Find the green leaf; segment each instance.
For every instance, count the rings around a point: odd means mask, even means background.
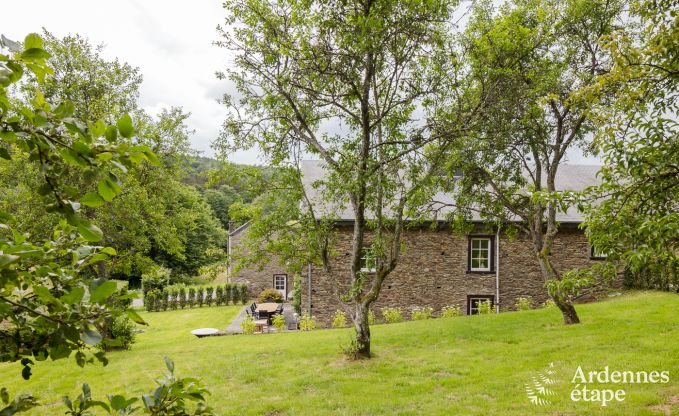
[[[123,137],[127,138],[131,138],[134,134],[134,130],[130,116],[126,114],[118,120],[117,125],[118,129]]]
[[[85,293],[85,289],[79,286],[74,288],[69,292],[62,296],[61,297],[61,301],[64,303],[73,305],[78,304],[82,301]]]
[[[111,202],[117,194],[111,183],[108,179],[99,180],[97,187],[99,194],[106,202]]]
[[[34,33],[30,33],[25,37],[24,42],[24,49],[27,50],[31,49],[36,48],[40,49],[43,48],[43,41],[42,39],[38,34]]]
[[[106,131],[106,124],[101,120],[97,120],[97,121],[89,126],[92,136],[96,138],[100,137],[104,135]]]
[[[55,108],[54,113],[57,117],[61,118],[65,118],[69,117],[74,113],[75,109],[74,104],[70,101],[65,101],[61,103]],[[80,128],[77,129],[80,130]]]
[[[115,249],[111,247],[103,247],[100,251],[110,256],[114,256],[118,254],[117,253]]]
[[[91,242],[96,242],[100,241],[103,237],[103,232],[96,226],[86,220],[81,220],[77,225],[78,231],[82,237]]]
[[[118,131],[115,126],[111,125],[110,125],[106,128],[105,133],[105,135],[106,139],[110,142],[115,142],[117,139],[117,133]]]
[[[93,345],[94,346],[100,344],[102,340],[101,334],[95,330],[87,328],[82,331],[80,335],[80,339],[84,342],[89,345]]]
[[[81,204],[91,207],[97,208],[105,204],[106,201],[100,196],[97,193],[91,192],[83,196],[80,200]]]
[[[21,58],[27,60],[31,60],[45,59],[49,58],[51,56],[49,53],[44,50],[40,48],[33,48],[26,50],[21,54]]]
[[[0,147],[0,158],[6,159],[7,160],[11,160],[11,156],[8,150],[4,147]]]
[[[47,304],[53,304],[51,303],[60,304],[60,303],[52,294],[49,290],[49,289],[43,286],[35,286],[32,290],[41,300]]]
[[[6,268],[11,264],[19,260],[20,258],[19,256],[8,254],[0,254],[0,269],[2,269]]]
[[[117,286],[116,282],[112,281],[106,281],[97,286],[96,289],[91,293],[90,302],[102,304],[113,294],[117,291]]]
[[[172,360],[168,357],[164,357],[164,360],[169,371],[172,373],[174,372],[174,364]]]
[[[127,316],[133,321],[138,324],[145,325],[149,325],[143,319],[135,310],[131,309],[127,309],[126,312]]]

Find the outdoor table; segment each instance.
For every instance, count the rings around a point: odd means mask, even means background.
[[[199,338],[202,337],[214,335],[219,332],[219,330],[215,328],[198,328],[200,329],[192,330],[191,333]]]
[[[274,303],[268,302],[270,303],[263,303],[257,304],[256,310],[260,319],[267,319],[267,322],[269,322],[269,318],[275,313],[280,304]]]

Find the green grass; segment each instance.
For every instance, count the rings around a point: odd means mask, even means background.
[[[679,296],[665,293],[638,292],[603,302],[578,306],[583,324],[567,327],[561,324],[560,313],[556,309],[378,325],[372,329],[374,360],[350,363],[341,356],[339,345],[348,343],[351,330],[325,330],[308,333],[291,333],[248,336],[228,336],[197,339],[188,332],[197,327],[224,328],[238,307],[217,307],[145,314],[151,325],[131,351],[112,353],[108,367],[90,365],[80,370],[71,359],[37,364],[30,382],[21,381],[19,364],[0,365],[0,381],[13,392],[31,391],[50,404],[33,412],[39,416],[63,413],[59,397],[65,394],[76,395],[81,383],[88,381],[96,398],[115,392],[138,393],[152,389],[154,379],[164,371],[163,355],[175,359],[178,375],[199,375],[212,391],[209,401],[221,415],[254,415],[270,414],[293,415],[394,415],[398,414],[449,415],[522,415],[531,414],[570,415],[591,414],[616,415],[679,414]],[[599,388],[626,389],[626,401],[606,406],[570,401],[571,380],[578,365],[587,371],[604,369],[641,371],[664,370],[670,371],[670,382],[665,384],[603,385]],[[548,406],[530,405],[523,386],[550,363],[554,363],[557,395]]]

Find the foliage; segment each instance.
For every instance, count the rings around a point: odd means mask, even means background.
[[[283,303],[283,297],[281,293],[277,290],[272,288],[267,288],[262,291],[259,295],[257,299],[259,303],[271,302],[278,303]]]
[[[311,316],[307,313],[305,313],[301,316],[300,321],[300,330],[303,331],[310,331],[316,329],[317,325],[316,320]]]
[[[402,312],[400,308],[382,308],[382,314],[384,318],[386,323],[396,323],[403,322],[404,318]]]
[[[248,292],[248,288],[247,284],[241,284],[239,287],[239,298],[242,304],[246,304],[247,303],[249,299]]]
[[[232,300],[233,299],[235,304],[235,299],[234,295],[233,284],[229,283],[227,283],[224,288],[224,304],[228,305]]]
[[[430,307],[424,307],[420,308],[416,308],[412,310],[411,315],[411,320],[422,320],[431,319],[433,316],[433,309]]]
[[[220,285],[216,287],[215,292],[215,301],[216,305],[220,305],[224,304],[224,287]]]
[[[370,325],[374,325],[376,322],[376,318],[374,313],[371,308],[368,312],[368,324]]]
[[[343,311],[339,310],[337,310],[334,315],[332,320],[332,324],[331,324],[333,328],[343,328],[347,326],[347,319],[346,315]]]
[[[127,316],[124,315],[109,319],[101,330],[102,335],[105,335],[106,339],[100,346],[103,350],[110,350],[119,349],[128,350],[136,340],[137,325]]]
[[[342,282],[346,277],[330,267],[332,223],[340,209],[349,207],[355,215],[353,243],[349,261],[351,265],[350,286],[338,293],[342,301],[354,304],[357,339],[362,357],[370,357],[370,339],[367,318],[369,306],[379,297],[383,282],[397,265],[402,247],[401,236],[405,218],[419,217],[417,210],[424,202],[423,196],[431,185],[433,172],[441,165],[441,159],[427,156],[430,152],[426,146],[437,139],[431,124],[418,122],[417,111],[434,111],[437,90],[455,86],[446,70],[456,66],[458,61],[451,59],[446,30],[455,2],[416,0],[405,2],[392,0],[300,3],[290,0],[227,0],[225,4],[228,25],[239,27],[236,31],[219,27],[221,38],[217,44],[228,49],[236,64],[218,76],[231,79],[238,92],[223,99],[230,112],[215,146],[224,156],[235,150],[257,149],[278,173],[259,182],[264,192],[249,204],[235,204],[229,209],[233,219],[238,211],[251,220],[248,231],[253,262],[274,253],[296,273],[308,264],[322,264],[331,281]],[[327,176],[316,186],[322,195],[318,200],[309,199],[302,186],[298,160],[304,155],[321,158]],[[367,230],[371,232],[376,264],[376,274],[362,274],[360,264]],[[445,107],[460,109],[466,121],[469,108],[452,100]],[[327,207],[327,200],[336,201],[337,207]],[[343,127],[328,133],[328,125]],[[376,215],[368,222],[368,212]]]
[[[118,310],[111,300],[117,290],[117,283],[103,279],[83,279],[88,268],[117,254],[113,248],[93,245],[103,239],[102,231],[83,215],[82,206],[97,207],[111,201],[122,192],[118,173],[145,161],[158,164],[157,156],[145,145],[134,145],[117,137],[131,139],[135,133],[131,118],[125,114],[110,123],[100,120],[83,121],[75,117],[75,105],[67,100],[56,103],[47,100],[41,89],[46,76],[55,72],[44,62],[51,55],[43,49],[43,41],[38,35],[29,34],[22,45],[2,37],[0,44],[0,153],[3,167],[20,160],[29,169],[39,166],[41,183],[36,190],[42,197],[35,207],[62,218],[40,243],[30,241],[28,237],[11,226],[21,220],[0,209],[0,276],[3,283],[0,292],[0,336],[4,339],[0,346],[0,361],[22,362],[24,379],[30,377],[33,360],[58,359],[69,357],[73,351],[77,363],[82,366],[96,359],[106,364],[106,357],[101,351],[88,358],[85,352],[88,345],[98,345],[104,337],[95,329],[110,318],[126,313],[138,322],[144,323],[133,310]],[[36,88],[24,104],[9,94],[26,74],[36,77]],[[80,172],[89,178],[98,178],[96,191],[68,186],[63,179],[68,171]]]
[[[285,318],[283,314],[276,314],[272,319],[272,325],[276,328],[277,332],[281,332],[284,330],[285,326]]]
[[[142,288],[144,293],[157,289],[162,289],[169,285],[170,279],[171,270],[164,267],[154,267],[153,269],[149,270],[142,275]]]
[[[39,405],[37,398],[36,398],[29,394],[22,394],[15,397],[10,401],[9,393],[5,387],[0,388],[0,398],[4,407],[0,407],[0,415],[7,416],[11,416],[17,413],[21,413]]]
[[[179,288],[178,295],[178,302],[180,309],[184,309],[187,305],[187,295],[186,288],[183,286]]]
[[[196,296],[197,302],[199,307],[202,307],[206,300],[205,297],[205,291],[203,287],[197,287],[196,290]]]
[[[486,299],[478,302],[478,314],[481,315],[492,314],[497,312],[493,306],[491,301]]]
[[[599,173],[602,179],[601,185],[588,190],[584,195],[588,199],[582,207],[587,217],[586,226],[588,237],[597,249],[607,254],[607,260],[626,270],[627,283],[634,287],[670,290],[679,287],[679,126],[679,64],[677,60],[679,31],[675,1],[630,1],[631,22],[639,23],[607,36],[602,43],[604,48],[610,52],[613,65],[610,72],[600,75],[598,88],[615,91],[615,101],[602,103],[597,110],[600,118],[605,121],[597,131],[595,146],[604,163]]]
[[[254,318],[251,315],[247,314],[241,323],[241,327],[243,334],[250,335],[254,334],[256,327]]]
[[[587,152],[591,144],[591,133],[600,122],[592,113],[596,103],[609,97],[604,91],[594,96],[588,93],[597,82],[597,76],[610,68],[610,57],[599,45],[600,38],[615,31],[625,5],[623,1],[595,0],[533,0],[529,1],[510,1],[498,8],[491,2],[475,2],[465,31],[460,41],[466,53],[469,93],[475,104],[482,107],[484,122],[477,125],[461,140],[445,142],[447,157],[446,175],[440,177],[442,189],[455,195],[450,221],[460,230],[468,228],[473,214],[480,220],[515,234],[518,230],[528,237],[544,280],[561,280],[562,273],[551,261],[554,240],[558,232],[557,212],[565,210],[564,204],[557,203],[553,198],[564,190],[557,187],[556,177],[569,152],[576,149]],[[556,300],[566,324],[576,324],[580,321],[571,299],[564,297]],[[441,134],[454,125],[446,122],[445,112],[441,122]]]
[[[360,358],[359,350],[360,351],[359,345],[355,337],[350,337],[349,342],[345,345],[340,346],[342,353],[347,359],[352,360],[356,360]]]
[[[213,296],[214,290],[215,289],[211,286],[209,286],[205,288],[205,303],[209,306],[211,306],[214,300]]]
[[[196,289],[193,287],[189,287],[188,292],[188,306],[191,308],[195,306],[196,304]]]
[[[295,274],[293,281],[293,300],[292,305],[295,312],[300,315],[302,311],[302,278],[300,274]]]
[[[213,415],[212,409],[206,404],[206,395],[210,393],[196,378],[176,378],[174,374],[174,364],[169,358],[165,357],[165,361],[169,372],[165,377],[157,380],[158,387],[149,394],[144,394],[139,398],[126,398],[121,395],[107,395],[108,402],[93,400],[88,384],[83,384],[81,393],[74,401],[68,397],[63,398],[64,403],[68,409],[66,415],[83,416],[93,414],[88,410],[99,407],[111,415],[133,415],[141,408],[133,406],[138,402],[142,402],[145,415],[168,416]]]
[[[546,309],[548,309],[556,307],[556,305],[552,299],[549,299],[543,303],[542,307]]]
[[[533,308],[533,300],[531,296],[527,296],[525,297],[519,297],[515,305],[515,309],[520,311],[529,310]]]
[[[450,318],[459,316],[463,315],[461,307],[458,305],[453,305],[451,306],[446,306],[442,308],[441,313],[441,317],[444,318]]]

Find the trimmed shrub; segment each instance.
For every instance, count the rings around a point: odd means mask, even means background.
[[[411,320],[415,321],[418,320],[424,320],[431,319],[433,314],[433,309],[430,307],[424,307],[422,308],[415,308],[411,313]]]
[[[376,317],[372,309],[369,309],[368,316],[368,324],[370,325],[374,325],[376,322]]]
[[[205,289],[205,303],[209,306],[211,306],[214,301],[213,295],[214,291],[214,287],[210,286]]]
[[[182,287],[179,288],[178,293],[178,303],[180,308],[183,309],[186,307],[187,303],[187,297],[186,288],[182,286]]]
[[[248,301],[248,288],[247,284],[244,284],[240,285],[240,300],[242,304],[246,304]]]
[[[215,290],[215,304],[219,306],[223,304],[224,300],[224,290],[222,286],[217,286]]]
[[[491,314],[495,313],[495,309],[492,305],[491,301],[489,300],[478,301],[478,312],[480,315]]]
[[[254,334],[256,327],[254,320],[254,318],[250,315],[246,315],[245,319],[243,320],[241,324],[241,328],[243,332],[243,334],[249,335]]]
[[[146,310],[151,312],[159,310],[158,306],[158,301],[160,300],[158,295],[159,293],[157,289],[147,292],[144,296],[144,306]]]
[[[460,306],[456,305],[451,305],[453,306],[446,306],[442,308],[441,313],[441,317],[444,318],[450,318],[460,316],[462,315],[462,311]]]
[[[166,311],[168,309],[169,305],[169,298],[168,300],[169,295],[166,289],[163,289],[158,292],[157,297],[158,295],[160,300],[156,301],[158,306],[157,309],[158,310]]]
[[[231,283],[227,283],[224,288],[224,304],[227,305],[232,301],[232,285]]]
[[[302,308],[302,277],[298,274],[296,274],[293,281],[293,306],[294,310],[298,315],[301,314]]]
[[[170,309],[175,310],[177,309],[178,305],[178,293],[179,295],[178,289],[174,288],[175,289],[171,289],[169,295],[169,299]]]
[[[524,297],[519,297],[515,305],[515,308],[520,311],[527,310],[529,310],[533,308],[533,301],[532,297],[528,296]]]
[[[337,310],[334,315],[332,323],[332,327],[335,328],[341,328],[346,327],[347,323],[347,320],[346,315],[343,311],[339,310]]]
[[[303,331],[309,331],[314,330],[317,326],[315,319],[306,313],[304,313],[301,318],[300,321],[300,330]]]
[[[272,324],[276,329],[277,332],[282,332],[285,326],[285,318],[283,314],[279,314],[274,316],[272,320]]]
[[[204,293],[204,289],[202,287],[198,287],[197,289],[196,287],[196,297],[197,303],[199,307],[202,307],[205,301]]]
[[[282,303],[283,301],[283,297],[281,293],[275,289],[271,288],[263,290],[259,295],[257,299],[257,303],[267,303],[265,302]]]
[[[396,323],[401,322],[404,320],[402,312],[400,308],[382,308],[382,314],[384,318],[386,323]]]
[[[188,290],[188,300],[187,298],[188,306],[191,308],[195,306],[196,302],[196,291],[194,287],[190,287]]]

